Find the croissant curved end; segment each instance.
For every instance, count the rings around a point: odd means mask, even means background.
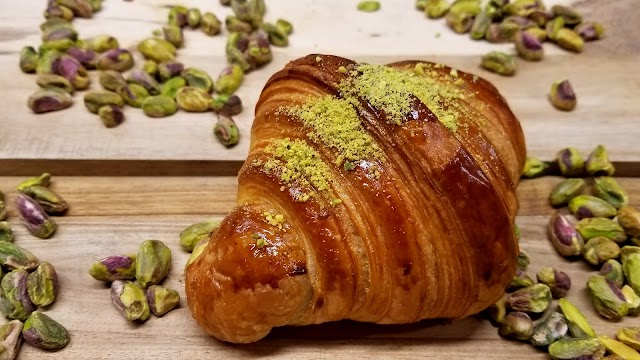
[[[186,270],[186,291],[188,304],[194,318],[205,331],[223,341],[245,343],[263,339],[274,327],[314,324],[344,319],[383,324],[409,323],[431,318],[460,318],[478,313],[499,299],[514,273],[518,249],[514,234],[514,220],[518,207],[515,191],[525,159],[525,143],[520,124],[494,86],[479,77],[426,61],[406,61],[383,65],[362,64],[335,56],[314,54],[291,62],[269,79],[257,102],[248,157],[238,176],[238,205],[223,221],[200,256]]]

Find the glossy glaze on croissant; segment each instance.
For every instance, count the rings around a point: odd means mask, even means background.
[[[500,94],[490,83],[473,75],[428,62],[408,61],[381,66],[358,64],[347,59],[325,55],[312,55],[293,61],[269,79],[256,106],[249,155],[239,174],[238,205],[224,220],[201,255],[186,270],[186,289],[188,304],[199,325],[216,338],[235,343],[257,342],[277,326],[314,324],[344,319],[385,324],[409,323],[429,318],[459,318],[477,313],[499,299],[514,273],[517,248],[513,227],[517,206],[515,191],[526,154],[521,127]]]

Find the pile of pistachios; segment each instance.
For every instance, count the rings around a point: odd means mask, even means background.
[[[208,243],[214,231],[219,225],[218,221],[209,220],[193,224],[183,230],[180,234],[180,244],[183,249],[191,254],[184,269],[193,262],[201,254]]]
[[[169,274],[171,267],[171,250],[162,242],[158,240],[146,240],[140,247],[136,255],[114,255],[106,257],[92,264],[88,273],[96,280],[111,283],[111,298],[115,307],[126,320],[145,322],[153,314],[159,317],[174,309],[180,303],[180,297],[177,291],[160,285]]]
[[[555,5],[548,10],[542,0],[489,0],[483,10],[480,0],[456,0],[451,3],[447,0],[416,0],[416,7],[429,18],[435,19],[444,17],[448,26],[455,32],[461,34],[469,33],[473,40],[486,40],[493,43],[514,42],[516,53],[523,59],[529,61],[540,61],[544,56],[543,42],[551,41],[564,49],[574,52],[582,52],[585,42],[600,39],[604,32],[603,26],[596,22],[584,21],[580,13],[567,6]],[[482,58],[482,66],[490,71],[509,76],[516,73],[517,67],[513,56],[494,50]]]
[[[589,263],[600,268],[600,273],[589,278],[586,285],[587,292],[597,312],[604,318],[615,321],[625,316],[637,316],[640,311],[640,212],[628,206],[628,195],[612,177],[614,169],[604,146],[598,145],[585,161],[576,149],[567,148],[560,151],[555,161],[544,162],[532,157],[527,158],[523,176],[529,179],[550,174],[561,175],[567,178],[554,187],[549,197],[549,202],[552,207],[561,209],[551,216],[548,228],[549,239],[559,254],[568,258],[582,257]],[[500,327],[499,332],[502,336],[529,341],[535,346],[547,348],[552,359],[574,359],[579,358],[602,359],[607,352],[614,359],[640,359],[640,328],[622,328],[617,333],[617,340],[604,336],[598,336],[577,307],[564,298],[571,285],[569,277],[563,272],[550,268],[546,268],[537,273],[537,285],[525,272],[528,259],[522,252],[518,258],[518,267],[510,289],[521,288],[506,296],[487,310],[488,314]],[[552,298],[561,298],[558,302],[560,312],[554,312],[534,325],[529,315],[541,313],[548,308]],[[587,185],[584,176],[592,176],[592,195],[584,194]],[[514,312],[506,314],[508,308]]]

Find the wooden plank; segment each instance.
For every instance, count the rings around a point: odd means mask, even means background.
[[[225,149],[214,139],[211,129],[215,118],[210,114],[180,114],[166,119],[148,119],[137,109],[127,108],[128,121],[116,129],[104,129],[95,116],[86,112],[82,103],[82,93],[76,94],[74,107],[65,111],[41,115],[33,115],[24,104],[30,93],[36,89],[33,76],[20,73],[17,66],[19,49],[25,45],[39,43],[38,25],[43,4],[29,1],[17,2],[0,15],[0,67],[10,70],[0,73],[0,81],[3,85],[0,108],[12,110],[0,112],[0,173],[6,175],[23,161],[26,167],[37,166],[42,159],[91,161],[104,159],[122,162],[119,167],[136,168],[135,161],[243,161],[246,155],[254,105],[267,78],[291,59],[315,52],[339,54],[356,60],[381,63],[410,58],[439,61],[483,76],[494,82],[507,99],[522,123],[530,153],[549,159],[562,147],[575,146],[587,154],[598,143],[606,144],[616,160],[634,164],[640,160],[640,146],[632,129],[636,115],[640,110],[640,77],[629,70],[637,65],[639,50],[630,27],[633,22],[616,21],[621,13],[628,18],[637,18],[640,12],[631,0],[618,1],[613,5],[591,0],[582,2],[579,7],[592,18],[604,20],[608,30],[608,39],[587,44],[584,54],[569,54],[549,44],[545,61],[538,63],[519,62],[519,74],[513,78],[503,78],[478,69],[479,55],[493,49],[511,50],[511,45],[494,45],[483,42],[474,42],[445,28],[444,21],[427,21],[412,5],[391,7],[385,5],[380,12],[372,14],[357,13],[354,4],[337,0],[320,2],[275,0],[269,2],[269,21],[285,15],[297,26],[289,48],[274,48],[274,61],[263,69],[249,74],[239,93],[247,109],[237,118],[244,139],[234,149]],[[169,1],[105,2],[105,8],[94,19],[74,21],[82,37],[105,33],[116,35],[124,48],[134,49],[137,42],[148,35],[164,21]],[[224,36],[209,38],[196,31],[186,31],[187,46],[179,51],[179,58],[188,65],[202,68],[216,75],[224,65]],[[556,112],[545,99],[551,82],[560,78],[570,78],[579,97],[579,107],[572,113]],[[183,3],[214,11],[222,18],[230,12],[213,1],[194,0]],[[82,169],[84,165],[72,162],[54,163],[61,172]],[[396,26],[398,19],[403,19],[402,26]],[[442,32],[440,39],[433,35]]]

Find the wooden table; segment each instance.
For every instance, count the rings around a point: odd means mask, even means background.
[[[486,77],[503,93],[523,124],[529,153],[550,160],[561,147],[575,146],[586,155],[598,143],[606,144],[617,166],[621,184],[629,191],[632,205],[640,206],[640,172],[640,134],[636,120],[640,111],[640,77],[634,69],[640,64],[640,47],[632,28],[640,13],[633,0],[610,2],[586,0],[577,5],[587,17],[604,21],[608,31],[608,39],[587,44],[584,54],[574,55],[545,44],[547,55],[542,63],[521,62],[518,76],[505,79],[478,69],[479,55],[494,48],[510,49],[509,45],[488,45],[449,32],[440,21],[428,21],[409,4],[384,1],[381,12],[365,15],[354,10],[356,1],[269,0],[268,19],[287,18],[296,26],[289,48],[275,48],[274,61],[262,70],[250,74],[240,92],[247,110],[237,119],[244,137],[238,146],[227,151],[211,136],[212,114],[181,114],[165,119],[147,119],[136,109],[126,109],[127,121],[116,129],[106,129],[82,107],[81,94],[75,96],[76,104],[66,111],[41,115],[32,115],[24,103],[35,87],[34,77],[18,72],[18,52],[23,45],[38,45],[42,5],[25,0],[4,5],[0,20],[0,136],[0,189],[8,195],[10,221],[16,234],[16,243],[55,265],[60,276],[61,290],[58,300],[45,311],[69,328],[73,338],[66,349],[45,355],[52,358],[113,359],[235,358],[286,358],[307,359],[347,357],[363,358],[544,359],[548,356],[527,344],[502,339],[488,321],[473,317],[450,324],[427,322],[404,326],[380,326],[344,322],[299,328],[278,329],[264,341],[248,346],[229,346],[205,335],[192,320],[183,298],[179,309],[140,325],[126,322],[112,307],[108,288],[92,279],[86,272],[92,261],[114,253],[134,252],[145,239],[161,239],[173,249],[173,270],[166,284],[184,293],[182,268],[188,256],[178,245],[178,233],[191,223],[210,218],[221,218],[235,205],[236,172],[246,155],[253,108],[265,80],[290,59],[310,53],[335,53],[358,60],[381,63],[410,58],[437,60]],[[639,321],[629,317],[621,323],[606,322],[595,313],[583,289],[587,279],[595,270],[582,261],[569,262],[557,255],[547,240],[545,227],[551,210],[545,199],[558,178],[550,177],[522,182],[518,192],[521,208],[517,222],[522,230],[522,248],[531,255],[530,275],[546,265],[567,271],[575,284],[568,298],[578,304],[599,333],[612,336],[618,327]],[[67,199],[72,207],[67,216],[56,219],[60,229],[51,240],[40,240],[28,235],[13,209],[14,186],[25,177],[45,171],[55,174],[53,188]],[[129,49],[163,23],[169,1],[152,0],[128,2],[110,0],[94,19],[74,22],[83,37],[107,32],[117,37]],[[224,65],[224,36],[209,38],[197,32],[186,32],[187,46],[179,51],[180,60],[216,74]],[[577,110],[568,114],[554,110],[545,98],[552,81],[565,77],[571,80],[580,100]],[[183,0],[182,4],[216,12],[222,18],[230,11],[212,0]],[[20,359],[42,356],[43,352],[25,344]]]

